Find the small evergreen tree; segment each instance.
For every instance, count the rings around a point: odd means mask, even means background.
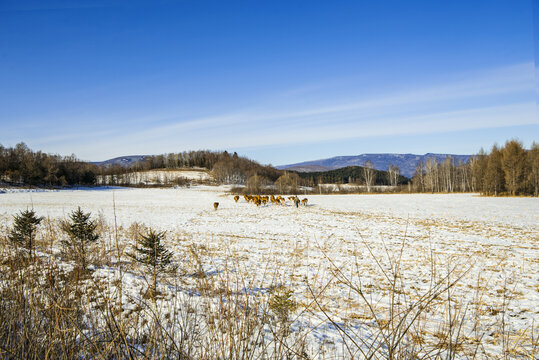
[[[157,278],[159,273],[165,270],[168,265],[170,264],[173,253],[166,249],[160,242],[165,238],[165,232],[155,232],[154,230],[150,229],[148,233],[145,235],[140,234],[141,238],[140,247],[136,246],[134,247],[135,253],[129,255],[131,258],[147,267],[150,271],[152,275],[152,290],[153,294],[157,294]]]
[[[82,270],[86,270],[87,263],[86,254],[87,246],[92,243],[98,240],[99,236],[96,232],[97,224],[95,221],[90,220],[91,213],[84,213],[79,206],[78,210],[74,211],[70,214],[70,221],[66,221],[62,223],[62,230],[68,234],[69,240],[61,241],[65,246],[74,250]]]
[[[34,210],[28,210],[22,211],[18,215],[14,215],[14,224],[13,228],[8,236],[9,240],[16,244],[25,248],[29,251],[32,256],[35,256],[34,251],[35,243],[34,245],[35,234],[37,227],[43,219],[42,217],[37,217]]]
[[[297,303],[293,298],[293,291],[285,287],[279,287],[274,290],[269,300],[269,308],[273,313],[277,322],[280,326],[280,332],[286,336],[287,336],[289,332],[290,322],[290,315],[294,312],[297,307]]]

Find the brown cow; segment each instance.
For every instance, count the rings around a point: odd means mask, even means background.
[[[215,210],[217,210],[219,205],[219,202],[214,202],[213,205]]]
[[[305,198],[301,200],[301,204],[305,206],[307,206],[308,199],[306,198]]]
[[[236,203],[239,201],[239,196],[237,195],[233,197],[235,198],[234,199]]]

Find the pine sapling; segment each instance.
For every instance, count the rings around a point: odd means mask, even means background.
[[[63,244],[74,251],[76,255],[82,270],[86,270],[87,264],[86,254],[88,245],[98,240],[99,236],[96,232],[97,222],[90,219],[91,213],[84,213],[79,206],[78,210],[74,211],[70,214],[70,221],[64,221],[62,224],[62,230],[68,234],[69,240],[62,241]]]
[[[275,289],[272,295],[269,300],[269,308],[273,313],[277,321],[280,325],[280,331],[283,335],[287,336],[289,332],[290,315],[296,310],[297,304],[293,298],[293,291],[285,287],[280,287]]]
[[[157,295],[157,278],[160,272],[166,270],[167,266],[170,265],[173,253],[166,249],[160,242],[165,238],[165,232],[155,232],[154,230],[150,229],[148,233],[145,235],[140,234],[141,240],[138,247],[134,247],[135,253],[129,255],[131,258],[147,267],[152,275],[152,293]]]
[[[34,250],[35,246],[35,235],[37,227],[43,219],[43,217],[37,217],[34,210],[28,210],[22,211],[18,215],[14,215],[14,225],[8,236],[9,240],[16,244],[17,246],[21,246],[28,250],[33,258],[35,258],[35,254]]]

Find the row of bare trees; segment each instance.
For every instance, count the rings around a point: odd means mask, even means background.
[[[281,171],[281,175],[274,181],[267,177],[255,173],[247,179],[243,192],[247,194],[298,194],[301,192],[305,191],[305,187],[313,186],[310,181],[302,178],[295,172]]]
[[[529,150],[525,149],[520,141],[510,140],[502,147],[494,145],[488,154],[482,150],[476,155],[471,157],[467,163],[457,163],[449,156],[444,162],[439,162],[435,159],[428,159],[425,163],[421,162],[417,164],[415,173],[412,179],[413,190],[421,192],[478,192],[488,195],[498,195],[502,194],[513,195],[539,195],[539,145],[534,142]]]

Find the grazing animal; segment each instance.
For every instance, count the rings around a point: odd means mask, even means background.
[[[214,210],[217,210],[219,205],[219,202],[214,202],[213,205],[214,206]]]
[[[237,195],[233,197],[235,198],[234,199],[236,203],[239,201],[239,196]]]
[[[301,204],[305,206],[307,206],[308,199],[306,198],[305,198],[301,200]]]

